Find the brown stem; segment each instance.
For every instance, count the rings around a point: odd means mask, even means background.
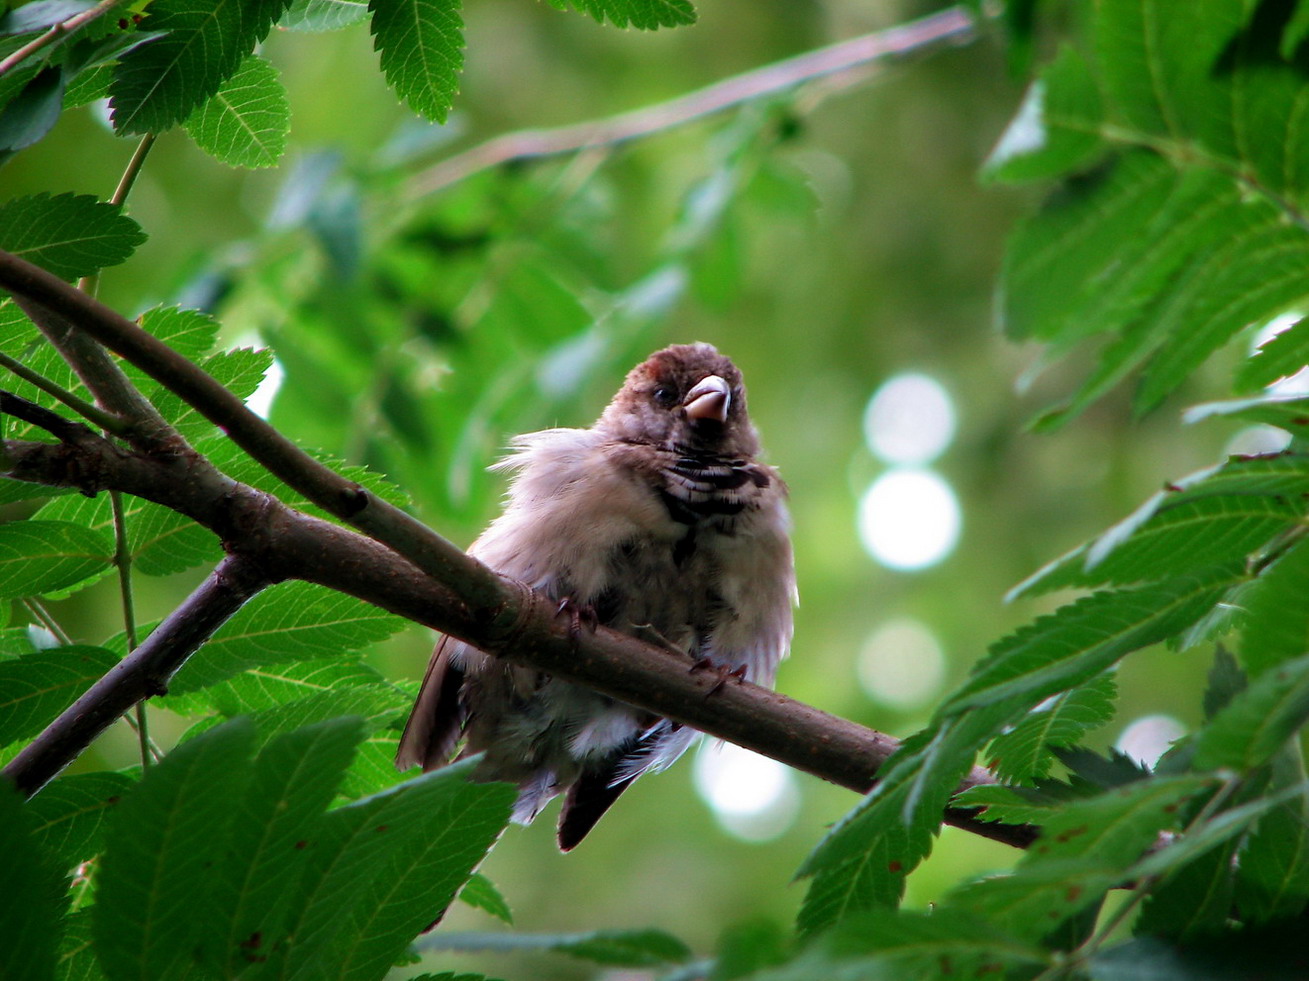
[[[55,776],[100,733],[138,702],[166,690],[167,682],[185,660],[250,598],[270,583],[248,560],[234,556],[225,559],[199,588],[161,624],[142,645],[116,665],[1,771],[24,793],[31,796]]]
[[[606,118],[549,129],[533,129],[504,134],[455,155],[418,174],[408,183],[407,196],[414,198],[432,194],[483,170],[515,160],[563,154],[595,147],[612,145],[666,130],[766,95],[785,91],[802,83],[893,56],[905,56],[945,42],[964,43],[976,35],[975,19],[959,6],[881,31],[870,33],[755,69],[661,103]]]
[[[218,532],[230,548],[244,554],[268,579],[301,578],[344,592],[518,663],[526,664],[733,742],[857,792],[868,791],[879,768],[899,746],[895,739],[749,683],[732,683],[711,694],[719,679],[711,672],[689,672],[686,661],[622,633],[602,628],[573,635],[565,618],[558,618],[556,605],[482,568],[496,585],[499,617],[476,616],[459,597],[459,583],[442,584],[384,545],[351,530],[299,512],[247,486],[230,481],[221,489],[185,479],[186,462],[155,459],[122,450],[93,435],[75,448],[79,459],[70,463],[71,447],[13,441],[7,446],[14,463],[10,476],[52,484],[69,484],[90,473],[101,487],[114,487],[185,513]],[[947,822],[987,837],[1024,847],[1035,838],[1034,828],[980,822],[970,810],[949,811]],[[984,770],[976,768],[964,786],[994,781]],[[65,752],[82,749],[64,744]]]

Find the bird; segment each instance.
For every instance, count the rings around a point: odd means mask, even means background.
[[[509,455],[490,469],[512,475],[502,511],[467,550],[493,570],[527,585],[578,616],[685,654],[692,663],[771,687],[778,664],[789,652],[797,597],[785,483],[774,468],[762,462],[759,437],[748,416],[743,376],[734,363],[709,343],[676,344],[655,352],[631,370],[617,393],[591,428],[555,428],[515,437]],[[700,732],[526,666],[510,664],[449,636],[440,637],[398,746],[396,766],[428,771],[481,752],[472,779],[507,781],[519,786],[511,820],[529,824],[553,797],[564,794],[556,838],[562,852],[577,846],[620,795],[642,774],[667,768],[700,736]]]

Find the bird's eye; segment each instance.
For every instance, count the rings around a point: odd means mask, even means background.
[[[653,393],[653,398],[656,403],[665,407],[670,406],[677,400],[677,393],[673,388],[666,386],[658,386]]]

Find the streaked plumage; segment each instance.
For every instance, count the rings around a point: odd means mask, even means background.
[[[489,566],[554,598],[591,608],[605,626],[663,642],[727,669],[743,668],[749,681],[769,685],[790,644],[795,589],[783,483],[774,470],[758,461],[759,441],[746,413],[745,389],[736,366],[708,344],[672,345],[631,370],[622,388],[592,429],[553,429],[515,438],[511,455],[494,468],[514,473],[503,512],[468,550]],[[663,769],[681,755],[697,735],[695,731],[528,668],[510,666],[449,637],[440,639],[399,747],[397,766],[430,769],[446,764],[464,735],[463,755],[486,752],[478,773],[482,778],[512,781],[521,788],[513,819],[526,824],[555,794],[567,792],[558,830],[561,849],[574,847],[626,787],[645,771]]]

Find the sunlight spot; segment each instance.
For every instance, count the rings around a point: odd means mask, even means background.
[[[735,836],[748,841],[759,842],[777,837],[792,825],[799,811],[800,795],[793,774],[783,764],[732,744],[714,740],[705,742],[697,752],[693,770],[695,786],[723,828]]]
[[[857,663],[858,678],[863,689],[874,700],[897,709],[910,710],[924,705],[938,693],[945,675],[946,662],[941,648],[934,634],[918,620],[899,618],[884,623],[874,630],[865,643]]]
[[[913,570],[935,565],[948,556],[958,542],[962,521],[959,503],[949,484],[932,470],[903,468],[892,470],[878,478],[865,493],[860,503],[858,520],[860,537],[865,548],[876,561],[892,569]]]
[[[285,378],[285,369],[275,357],[264,377],[256,389],[246,401],[247,407],[262,419],[268,419],[272,404]]]
[[[896,464],[926,464],[941,454],[953,438],[956,422],[953,401],[939,382],[927,375],[919,373],[905,373],[893,377],[880,386],[868,403],[863,420],[865,437],[870,450],[885,462]]]
[[[1148,715],[1135,720],[1124,729],[1115,744],[1117,749],[1130,758],[1152,768],[1156,765],[1159,759],[1170,747],[1173,742],[1185,735],[1186,729],[1180,721],[1168,715]]]

